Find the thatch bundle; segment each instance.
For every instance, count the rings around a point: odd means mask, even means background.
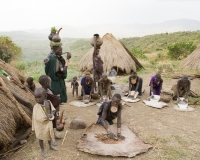
[[[0,118],[0,148],[6,150],[9,148],[8,145],[15,141],[14,135],[19,128],[26,127],[30,127],[31,125],[31,118],[33,105],[36,103],[34,97],[34,95],[26,88],[24,84],[25,80],[25,77],[20,74],[15,68],[1,60],[0,61],[0,69],[4,70],[10,75],[11,79],[12,80],[8,80],[3,74],[0,74]]]
[[[186,59],[182,61],[181,66],[185,68],[192,69],[200,69],[200,46],[196,48]]]
[[[103,65],[104,71],[105,72],[110,71],[112,67],[116,67],[118,71],[118,69],[119,69],[125,73],[130,74],[132,70],[133,71],[136,71],[136,68],[143,68],[143,67],[139,62],[122,43],[121,43],[111,34],[108,33],[103,36],[103,43],[100,50],[100,55],[104,63]],[[93,67],[92,63],[93,63],[92,59],[94,48],[91,48],[83,57],[79,63],[79,69],[80,71],[91,70]]]

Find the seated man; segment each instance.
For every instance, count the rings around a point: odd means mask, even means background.
[[[138,95],[141,96],[142,94],[142,89],[143,79],[142,78],[138,76],[136,72],[132,72],[131,76],[129,78],[129,95],[131,95],[131,91],[135,91],[133,96],[135,96],[137,93],[138,91]]]
[[[162,91],[162,87],[163,81],[160,74],[157,74],[151,78],[149,86],[150,86],[150,96],[156,95],[160,95],[160,94]]]
[[[106,99],[111,99],[112,95],[111,92],[111,80],[109,80],[106,73],[104,73],[103,72],[102,77],[99,81],[99,93],[101,97],[106,96]]]
[[[94,81],[91,77],[90,72],[86,71],[85,74],[86,75],[82,78],[81,83],[81,87],[82,87],[81,91],[81,95],[83,98],[84,99],[89,99],[87,98],[91,99],[91,96],[94,92]]]
[[[189,91],[190,93],[190,88],[191,84],[190,80],[189,80],[187,75],[183,75],[181,79],[178,80],[177,85],[173,85],[172,88],[173,92],[174,90],[173,100],[176,100],[177,98],[177,101],[180,101],[180,97],[185,97],[186,100],[188,97]]]
[[[118,138],[123,139],[125,139],[125,137],[121,135],[121,116],[122,104],[120,103],[121,101],[121,96],[120,94],[116,94],[112,97],[112,101],[106,102],[105,102],[101,105],[97,114],[99,115],[99,117],[96,123],[99,124],[103,125],[103,126],[106,130],[108,134],[109,138],[114,139]],[[109,130],[107,123],[108,122],[111,126],[113,123],[112,119],[113,120],[114,119],[117,118],[117,136]]]

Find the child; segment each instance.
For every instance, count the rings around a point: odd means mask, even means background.
[[[55,119],[51,122],[53,122],[53,128],[56,128],[56,120],[59,119],[59,107],[60,95],[56,95],[51,89],[50,91],[51,79],[50,77],[46,75],[42,75],[41,77],[40,75],[39,82],[41,85],[44,90],[45,88],[45,91],[47,95],[47,99],[51,101],[51,102],[55,108],[56,110],[55,115],[54,113]],[[57,139],[59,139],[61,138],[55,135],[56,140]],[[53,143],[53,145],[56,145],[56,143]]]
[[[55,109],[51,103],[51,102],[46,100],[46,94],[45,89],[41,88],[37,88],[34,93],[35,95],[35,99],[37,103],[34,107],[33,109],[32,122],[32,130],[36,132],[35,133],[36,136],[39,140],[39,144],[41,149],[41,153],[43,157],[48,157],[49,155],[45,152],[44,147],[44,140],[47,140],[50,148],[51,149],[56,151],[57,149],[52,146],[51,141],[55,141],[55,138],[53,132],[53,126],[51,121],[54,119],[54,115]]]
[[[74,98],[74,93],[76,90],[76,96],[78,96],[78,89],[79,83],[77,81],[77,76],[74,76],[72,81],[71,83],[72,93]]]
[[[109,80],[106,73],[104,73],[103,72],[102,77],[99,81],[99,92],[101,96],[102,101],[104,96],[105,98],[106,96],[106,100],[107,100],[112,98],[111,87],[111,80]]]
[[[35,90],[35,83],[33,82],[33,78],[32,77],[28,77],[26,81],[27,82],[27,86],[33,93]]]

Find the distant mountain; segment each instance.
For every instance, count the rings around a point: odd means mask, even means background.
[[[149,24],[131,24],[123,25],[115,24],[95,25],[91,26],[75,27],[67,25],[62,25],[63,30],[61,32],[61,36],[63,37],[78,38],[90,38],[94,33],[98,33],[102,36],[107,33],[112,33],[116,38],[135,37],[139,37],[151,34],[170,32],[185,31],[191,31],[200,30],[200,21],[188,19],[178,19],[180,20],[176,20],[166,21],[161,23]],[[43,34],[47,36],[50,31],[50,27],[49,29],[37,30],[26,30],[26,32],[31,33]],[[58,28],[62,26],[56,26]]]
[[[169,32],[167,33],[182,31],[193,31],[200,30],[200,21],[188,19],[178,19],[180,20],[176,20],[166,21],[161,23],[149,24],[137,24],[139,23],[133,24],[122,25],[116,24],[94,25],[92,26],[75,27],[67,25],[61,25],[55,27],[59,28],[62,26],[63,30],[62,29],[60,35],[62,39],[62,37],[75,38],[91,38],[94,33],[98,33],[102,36],[107,33],[111,33],[117,38],[138,37],[154,34]],[[50,32],[51,25],[48,29],[34,30],[17,31],[7,32],[0,32],[0,35],[6,35],[11,37],[15,40],[16,39],[31,39],[46,40]]]

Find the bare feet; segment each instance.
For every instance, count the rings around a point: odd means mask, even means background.
[[[57,146],[59,144],[55,141],[51,143],[53,147],[54,146]]]
[[[50,149],[55,151],[59,150],[51,145],[49,148]]]
[[[49,153],[48,155],[44,150],[43,152],[42,150],[41,155],[46,158],[49,157]]]
[[[55,139],[61,139],[61,137],[56,135],[55,134]]]

